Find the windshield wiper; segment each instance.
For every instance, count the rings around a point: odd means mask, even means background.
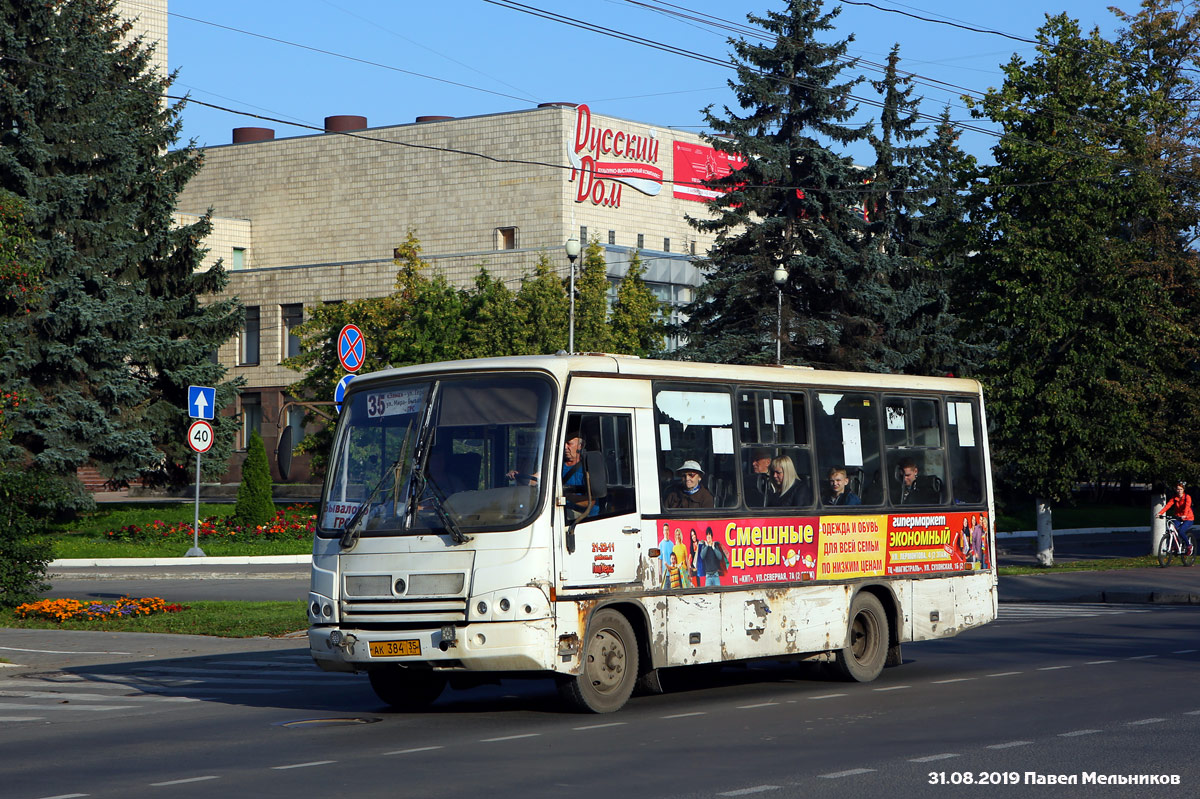
[[[414,471],[408,505],[408,523],[410,527],[414,524],[421,500],[428,497],[435,513],[455,544],[464,544],[472,540],[461,529],[457,523],[444,508],[446,496],[436,482],[428,473],[428,456],[432,441],[434,411],[440,387],[439,382],[434,384],[429,397],[426,412],[415,446]],[[426,486],[430,489],[429,494],[425,492]]]
[[[364,502],[352,516],[343,529],[343,533],[339,541],[340,547],[344,550],[352,549],[361,537],[361,533],[372,504],[389,480],[393,478],[403,459],[402,455],[388,467],[381,479],[375,486]]]
[[[405,434],[402,440],[397,459],[387,468],[379,481],[369,494],[364,502],[351,517],[343,529],[343,533],[339,541],[340,548],[344,550],[352,549],[357,543],[360,537],[372,504],[389,480],[394,479],[401,465],[405,460],[408,444],[412,431],[411,421],[406,429]],[[398,485],[393,493],[393,503],[397,502]]]

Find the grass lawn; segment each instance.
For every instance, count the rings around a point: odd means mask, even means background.
[[[1129,558],[1105,558],[1071,561],[1056,561],[1052,567],[1032,566],[1001,566],[998,570],[999,576],[1037,575],[1084,571],[1103,571],[1134,568],[1159,567],[1156,557],[1148,555]],[[1172,564],[1179,565],[1177,558]]]
[[[134,617],[83,621],[69,620],[60,622],[38,619],[18,619],[12,609],[0,609],[0,627],[30,629],[62,629],[119,632],[171,633],[240,638],[261,637],[274,637],[307,629],[306,601],[302,600],[287,602],[231,602],[207,601],[187,603],[182,611]]]
[[[147,527],[157,522],[167,525],[185,524],[190,530],[195,518],[194,503],[106,503],[76,519],[54,523],[48,536],[54,559],[141,557],[182,557],[192,545],[192,535],[166,537],[161,539],[128,541],[109,539],[108,533],[128,526]],[[312,553],[312,537],[247,537],[243,540],[224,538],[207,538],[201,535],[200,546],[208,556],[252,555],[299,555]],[[200,503],[200,518],[226,517],[233,513],[233,504]]]

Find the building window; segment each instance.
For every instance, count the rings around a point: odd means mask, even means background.
[[[245,317],[243,329],[240,338],[240,358],[239,365],[258,365],[260,356],[260,309],[256,306],[246,306],[245,311]]]
[[[518,243],[518,231],[516,227],[501,227],[495,229],[495,250],[512,250],[517,249]]]
[[[587,226],[581,226],[580,231],[579,238],[582,245],[586,247],[588,241],[587,237],[588,233],[588,229]]]
[[[608,230],[608,245],[616,245],[616,240],[615,242],[616,237],[615,230]]]
[[[670,238],[663,238],[663,252],[670,252]]]
[[[246,449],[250,440],[252,433],[258,432],[261,437],[262,412],[261,395],[257,393],[243,393],[241,397],[242,419],[242,449]]]
[[[689,244],[690,251],[690,255],[695,256],[696,254],[696,250],[695,241],[691,241]]]
[[[245,248],[239,247],[233,247],[232,250],[231,265],[231,269],[236,270],[246,269],[246,259],[245,261],[246,252]]]
[[[637,236],[637,247],[639,250],[644,249],[644,234],[639,233]]]
[[[300,355],[300,347],[301,339],[295,334],[295,330],[303,321],[303,304],[297,303],[295,304],[285,304],[280,306],[283,326],[283,340],[281,349],[285,358]]]

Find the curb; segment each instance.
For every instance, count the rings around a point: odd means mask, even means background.
[[[47,564],[47,568],[114,567],[194,566],[199,567],[215,565],[260,565],[283,564],[311,564],[311,555],[276,555],[272,556],[204,556],[161,558],[128,558],[60,559],[51,561]]]

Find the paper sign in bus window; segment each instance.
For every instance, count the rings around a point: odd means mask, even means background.
[[[733,441],[733,433],[732,428],[712,428],[712,450],[714,454],[731,454],[734,452]]]
[[[960,447],[975,447],[975,442],[972,406],[968,403],[952,403],[951,407],[957,406],[957,413],[959,440]]]
[[[888,430],[896,430],[901,431],[905,430],[905,410],[903,406],[895,405],[897,406],[890,405],[885,407],[886,422]]]
[[[844,455],[843,459],[846,466],[864,466],[860,424],[860,420],[851,418],[842,418],[841,423]]]

